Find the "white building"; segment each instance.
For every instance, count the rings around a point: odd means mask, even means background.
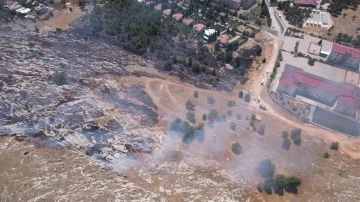
[[[212,35],[216,33],[216,30],[214,29],[206,29],[204,35],[204,40],[208,40],[208,38]]]

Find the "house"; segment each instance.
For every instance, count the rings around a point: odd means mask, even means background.
[[[48,7],[44,6],[46,5],[40,4],[36,7],[35,6],[36,13],[39,15],[41,15],[47,12],[48,11]]]
[[[249,9],[250,8],[255,4],[257,3],[257,0],[242,0],[242,9],[245,10]]]
[[[201,24],[197,24],[193,26],[193,29],[197,32],[204,30],[205,30],[206,26],[205,25],[200,23]]]
[[[174,20],[179,21],[183,18],[183,14],[181,13],[177,13],[172,16]]]
[[[319,44],[315,42],[311,42],[308,50],[309,53],[315,55],[320,55],[321,50],[322,46]]]
[[[219,42],[221,46],[223,46],[227,44],[229,39],[230,39],[230,35],[224,34],[223,34],[219,36],[218,35],[217,39]]]
[[[13,2],[15,3],[9,4],[7,6],[9,10],[14,10],[14,11],[22,7],[18,2]]]
[[[335,111],[352,117],[356,117],[357,112],[360,108],[360,87],[344,82],[340,83],[323,78],[309,73],[304,71],[300,68],[287,64],[286,65],[283,72],[280,78],[276,91],[285,94],[295,97],[296,95],[300,95],[308,98],[325,104],[329,106],[334,106],[333,109]]]
[[[337,65],[357,71],[360,71],[360,50],[350,47],[335,43],[334,43],[331,50],[330,54],[327,58],[326,61]]]
[[[183,24],[187,25],[187,26],[194,22],[194,20],[190,18],[185,18],[182,20]]]
[[[31,13],[31,9],[22,7],[18,9],[17,8],[16,12],[23,15],[26,15]]]
[[[206,40],[206,42],[209,38],[211,36],[215,34],[216,34],[216,30],[214,29],[209,29],[205,30],[204,34],[204,38],[203,36],[204,40]]]
[[[163,9],[163,14],[166,16],[170,16],[171,14],[171,9],[165,9],[164,11]]]
[[[159,5],[154,6],[154,10],[161,11],[162,9],[162,4],[157,4]]]
[[[316,8],[318,4],[316,1],[317,0],[293,0],[293,4],[301,7],[307,7]]]

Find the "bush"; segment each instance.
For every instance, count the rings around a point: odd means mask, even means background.
[[[208,118],[211,123],[213,122],[218,118],[218,114],[217,110],[214,109],[210,111]]]
[[[240,114],[238,114],[237,117],[238,120],[241,120],[242,119],[242,115]]]
[[[196,122],[195,118],[195,114],[193,112],[189,111],[187,113],[187,119],[189,122],[194,124]]]
[[[299,178],[292,176],[291,177],[287,177],[286,179],[288,188],[289,187],[296,187],[300,186],[302,182],[301,181]]]
[[[331,143],[330,149],[332,150],[336,150],[336,152],[339,148],[339,142],[335,142]]]
[[[241,145],[237,142],[236,142],[232,144],[232,152],[237,155],[240,155],[242,153],[243,149]]]
[[[62,29],[61,28],[57,28],[55,29],[57,33],[63,32],[62,31]]]
[[[171,60],[167,60],[164,65],[164,70],[167,71],[171,71],[172,69],[172,61]]]
[[[233,121],[230,125],[230,129],[234,131],[236,130],[236,125]]]
[[[265,57],[262,61],[262,63],[266,63],[266,59]]]
[[[260,163],[258,167],[258,171],[259,175],[263,178],[272,178],[275,170],[275,166],[270,159],[267,159],[261,162]]]
[[[301,134],[302,130],[298,128],[296,129],[295,129],[291,131],[291,135],[290,136],[293,141],[294,144],[298,146],[302,145],[301,144]]]
[[[212,105],[216,103],[216,100],[212,97],[207,97],[207,103]]]
[[[251,97],[250,94],[246,94],[244,99],[246,103],[247,101],[248,103],[251,101]]]
[[[236,106],[236,102],[231,100],[229,100],[227,105],[229,106],[227,107],[232,107]]]
[[[55,84],[59,86],[67,84],[67,77],[65,73],[63,72],[57,72],[53,75],[52,79]]]
[[[186,104],[186,109],[190,111],[195,111],[195,106],[191,101],[187,101]]]
[[[264,135],[265,131],[265,125],[261,125],[258,131],[258,132],[260,135]]]
[[[239,94],[239,98],[241,98],[242,100],[243,96],[243,91],[240,91]]]
[[[327,159],[331,156],[330,155],[328,152],[325,152],[323,155],[324,158]]]
[[[232,115],[232,111],[230,110],[227,111],[227,116],[231,117]]]
[[[312,66],[315,64],[315,59],[310,58],[308,59],[308,63],[311,67]]]
[[[195,91],[194,94],[194,98],[198,98],[198,91]]]

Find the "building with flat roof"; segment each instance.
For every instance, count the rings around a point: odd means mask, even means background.
[[[311,42],[308,50],[309,53],[315,55],[320,55],[321,49],[321,45],[319,45],[319,44],[315,42]]]
[[[360,108],[360,87],[348,83],[342,82],[340,83],[329,80],[319,76],[314,75],[304,71],[300,68],[290,65],[286,64],[283,72],[280,78],[276,91],[282,93],[295,97],[296,95],[300,95],[308,98],[325,104],[329,106],[332,106],[332,110],[352,117],[356,117],[356,115]]]
[[[333,64],[337,65],[356,71],[360,71],[360,50],[350,47],[339,44],[334,43],[331,50],[330,54],[327,58],[326,61]]]
[[[309,7],[316,8],[318,4],[316,0],[293,0],[293,4],[301,7]]]
[[[258,0],[242,0],[242,9],[245,10],[246,10],[252,7],[257,1]]]

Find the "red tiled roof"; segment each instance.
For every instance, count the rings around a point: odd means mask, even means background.
[[[227,44],[228,41],[230,37],[229,35],[224,34],[219,36],[218,35],[217,40],[222,44]]]
[[[206,26],[205,25],[200,23],[200,24],[193,25],[195,26],[193,28],[195,29],[193,30],[200,31],[206,28]]]
[[[286,64],[284,71],[282,74],[279,82],[287,85],[292,87],[296,87],[299,85],[296,83],[302,83],[309,86],[319,89],[323,91],[331,93],[338,96],[338,103],[342,104],[346,106],[359,110],[360,108],[360,89],[356,86],[350,84],[342,83],[337,85],[337,83],[329,81],[323,78],[317,78],[317,76],[306,73],[301,69],[292,65]]]
[[[334,43],[332,47],[332,52],[333,52],[341,54],[349,53],[353,59],[354,58],[360,59],[360,50],[350,47],[335,43]]]
[[[183,18],[183,14],[179,13],[177,13],[172,16],[176,21],[178,21]]]
[[[186,25],[191,25],[189,24],[193,23],[194,20],[190,18],[184,18],[182,22]]]
[[[316,1],[317,0],[293,0],[294,4],[310,5],[316,5],[314,6],[318,5]]]

